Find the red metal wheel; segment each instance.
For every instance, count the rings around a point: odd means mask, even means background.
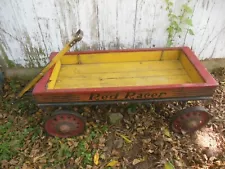
[[[63,138],[71,137],[81,135],[84,131],[85,127],[85,123],[81,115],[72,111],[60,110],[61,111],[56,111],[50,118],[46,120],[44,126],[45,130],[49,135],[58,137]]]
[[[188,133],[197,131],[207,124],[208,122],[212,117],[207,111],[207,110],[202,107],[196,106],[197,107],[192,107],[182,110],[178,113],[172,118],[170,126],[173,131],[179,133],[181,133],[182,130]]]

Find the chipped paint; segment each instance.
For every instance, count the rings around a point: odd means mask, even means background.
[[[4,6],[0,11],[0,42],[2,43],[0,49],[1,53],[0,60],[4,60],[8,66],[14,66],[21,65],[27,67],[37,67],[44,66],[48,61],[49,54],[53,51],[59,51],[68,40],[71,39],[76,30],[80,28],[84,31],[84,38],[80,43],[71,49],[71,51],[78,50],[114,49],[135,48],[143,48],[166,47],[167,35],[166,29],[169,24],[164,0],[115,0],[111,1],[99,0],[60,0],[44,1],[36,0],[19,2],[12,0],[0,0],[0,6]],[[189,2],[194,12],[192,16],[194,36],[189,35],[186,30],[179,36],[175,37],[175,46],[190,46],[200,59],[225,57],[225,16],[225,9],[225,0],[197,0]],[[173,0],[175,7],[173,12],[177,12],[182,4],[186,3],[189,0]]]

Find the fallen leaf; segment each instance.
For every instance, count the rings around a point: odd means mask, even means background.
[[[145,159],[143,158],[139,158],[141,159],[134,159],[132,163],[134,165],[135,165],[141,162],[145,161]]]
[[[175,166],[174,168],[173,164],[168,161],[168,163],[167,161],[164,165],[164,169],[175,169]]]
[[[106,141],[107,140],[103,137],[101,137],[100,136],[99,141],[100,144],[104,144]]]
[[[98,151],[97,151],[94,156],[94,164],[97,165],[99,164],[99,155]]]
[[[46,153],[42,153],[42,154],[33,158],[33,163],[34,163],[42,157],[44,157]]]
[[[92,169],[92,166],[91,165],[87,165],[86,168],[87,169]]]
[[[82,160],[82,157],[79,157],[75,159],[75,164],[79,166]]]
[[[106,159],[106,157],[105,153],[104,153],[100,155],[100,158],[104,160]]]
[[[115,149],[113,149],[111,155],[114,156],[120,156],[120,152]]]
[[[119,149],[123,147],[123,144],[124,142],[122,138],[120,138],[116,140],[115,139],[114,144],[115,148]]]
[[[164,130],[164,135],[168,137],[171,137],[171,135],[168,129],[166,127]]]
[[[7,160],[2,160],[1,163],[1,168],[8,168],[9,164]]]
[[[130,143],[133,142],[124,135],[117,133],[118,135],[124,139],[127,143]]]
[[[114,160],[110,161],[107,165],[107,167],[111,167],[116,166],[119,162],[117,160]]]
[[[15,165],[19,162],[17,160],[13,159],[9,161],[10,165]]]

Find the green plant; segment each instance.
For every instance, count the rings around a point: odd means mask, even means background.
[[[40,132],[40,128],[39,127],[33,128],[31,127],[23,129],[19,131],[13,131],[16,129],[13,129],[14,126],[12,121],[8,121],[0,126],[0,143],[1,141],[0,148],[0,161],[3,160],[8,160],[12,158],[14,156],[18,154],[19,150],[23,147],[24,143],[24,141],[28,135],[32,132],[33,133],[35,133],[32,138],[32,142],[33,141],[38,138],[37,137],[37,136]]]
[[[195,34],[191,28],[193,26],[192,21],[193,20],[189,17],[192,15],[193,11],[188,5],[189,4],[191,0],[188,0],[187,3],[183,4],[181,8],[181,14],[175,14],[172,9],[174,4],[173,3],[171,0],[165,0],[166,4],[167,4],[166,9],[168,11],[169,25],[167,29],[168,35],[167,42],[167,46],[172,46],[174,42],[174,38],[178,35],[179,37],[181,36],[177,34],[180,34],[186,30],[188,34],[193,35]]]
[[[19,90],[17,89],[20,89],[20,85],[17,79],[18,78],[14,78],[10,81],[9,85],[12,92],[15,93]]]
[[[87,148],[87,143],[88,145],[87,141],[83,140],[80,142],[79,143],[77,149],[77,155],[78,157],[82,157],[83,158],[82,162],[85,167],[87,164],[92,164],[93,160],[92,158],[93,152],[91,151],[92,150]]]

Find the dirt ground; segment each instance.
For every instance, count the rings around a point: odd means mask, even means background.
[[[16,79],[7,79],[5,84],[0,107],[0,156],[1,168],[35,169],[54,168],[64,168],[69,169],[84,168],[103,169],[107,168],[136,169],[156,169],[160,168],[171,169],[225,169],[225,98],[224,94],[225,90],[225,68],[219,68],[211,72],[220,84],[214,95],[213,100],[209,102],[195,101],[197,102],[188,102],[185,106],[200,105],[208,109],[213,118],[203,129],[192,134],[177,134],[170,131],[168,126],[169,120],[176,111],[174,107],[179,108],[181,103],[164,103],[160,105],[160,112],[155,104],[138,104],[132,105],[126,104],[68,107],[68,108],[80,113],[84,116],[87,122],[87,127],[85,133],[81,136],[73,138],[61,139],[49,136],[45,132],[42,127],[45,120],[50,114],[51,109],[43,110],[39,109],[34,103],[31,96],[27,96],[19,100],[15,100],[15,96],[27,82]],[[110,125],[108,118],[110,113],[120,113],[124,116],[120,124]]]

